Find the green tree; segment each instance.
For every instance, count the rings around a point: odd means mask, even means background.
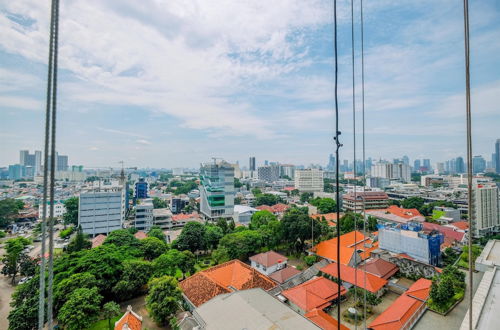
[[[74,231],[75,228],[72,226],[63,230],[59,233],[59,237],[64,239],[69,237]]]
[[[205,240],[207,244],[207,248],[212,249],[218,248],[217,247],[220,240],[224,235],[223,231],[219,226],[213,225],[206,225],[205,228],[206,228],[205,233]]]
[[[218,264],[220,264],[228,261],[231,260],[227,247],[220,246],[215,250],[213,251],[211,256],[214,261]]]
[[[103,244],[113,244],[117,246],[139,246],[140,243],[138,239],[135,238],[133,234],[131,234],[128,230],[124,229],[120,229],[118,230],[112,231],[107,237],[104,242]]]
[[[448,302],[455,294],[454,281],[451,276],[442,276],[442,275],[434,280],[431,286],[430,295],[433,303],[440,307],[444,307]]]
[[[254,202],[254,205],[257,206],[264,205],[268,205],[270,206],[275,205],[279,203],[282,203],[283,201],[280,197],[272,194],[261,194],[257,196]]]
[[[36,329],[38,324],[39,284],[39,277],[38,275],[33,278],[24,284],[17,286],[12,296],[12,300],[10,304],[11,309],[8,316],[9,324],[9,330],[15,330]]]
[[[281,225],[283,229],[283,238],[289,243],[295,245],[297,251],[303,250],[307,239],[311,239],[312,229],[316,238],[320,233],[321,229],[320,224],[317,219],[311,219],[308,215],[307,208],[300,208],[292,207],[286,211],[281,221]]]
[[[404,208],[409,209],[413,209],[413,208],[417,209],[421,209],[422,207],[425,203],[424,199],[420,197],[410,197],[401,201],[401,206]]]
[[[127,300],[142,293],[142,288],[147,284],[153,273],[153,265],[151,262],[140,260],[125,260],[123,263],[123,272],[121,275],[120,279],[113,288],[113,294],[123,300]]]
[[[226,249],[230,259],[236,259],[245,260],[251,255],[258,251],[263,245],[262,236],[258,231],[250,230],[245,230],[233,233],[225,235],[219,242],[219,247],[222,247]]]
[[[264,242],[267,248],[276,249],[283,240],[283,231],[281,222],[277,220],[271,220],[266,224],[260,226],[257,230],[262,237],[263,242]]]
[[[188,250],[192,252],[196,252],[198,250],[205,250],[206,246],[205,235],[206,230],[204,225],[200,223],[196,222],[189,222],[183,227],[182,231],[177,240],[173,243],[173,247],[179,250]]]
[[[252,216],[250,224],[250,229],[257,229],[264,225],[266,225],[271,221],[277,220],[277,218],[274,214],[267,210],[263,210],[255,212]]]
[[[154,209],[165,208],[169,207],[168,206],[166,201],[157,197],[154,197],[153,200],[153,205]]]
[[[234,178],[234,187],[237,188],[241,188],[243,185],[238,178]]]
[[[298,189],[294,189],[291,191],[291,195],[294,196],[299,196],[300,192]]]
[[[17,237],[6,241],[5,246],[6,253],[2,259],[2,262],[4,266],[1,271],[3,275],[11,277],[11,283],[14,284],[16,275],[20,272],[20,267],[22,259],[23,254],[26,254],[22,251],[30,244],[30,241],[23,237]]]
[[[228,233],[229,231],[227,220],[223,218],[219,218],[216,223],[216,224],[222,231],[224,235]]]
[[[388,203],[389,206],[394,205],[399,207],[401,206],[401,202],[398,200],[390,199],[389,198]]]
[[[161,325],[166,325],[169,319],[175,314],[179,307],[179,302],[181,299],[181,291],[175,278],[168,276],[163,276],[163,277],[152,279],[149,283],[149,293],[146,298],[146,304],[150,314],[154,321]]]
[[[64,225],[70,225],[77,226],[78,224],[78,218],[79,198],[77,197],[72,197],[64,201],[64,205],[66,209],[66,213],[63,215],[63,219]]]
[[[8,199],[0,200],[0,228],[4,228],[8,226],[12,222],[13,222],[18,212],[24,208],[24,202],[10,198],[6,198]]]
[[[234,200],[234,204],[237,205],[241,205],[242,200],[241,197],[235,197]]]
[[[111,324],[111,319],[115,317],[120,315],[120,305],[113,301],[112,301],[105,303],[103,306],[103,317],[108,320],[108,330],[112,330],[113,328]]]
[[[261,189],[257,188],[253,188],[251,191],[254,196],[257,197],[257,196],[262,194],[262,193]]]
[[[166,240],[166,237],[161,228],[157,226],[153,226],[148,233],[148,237],[155,237],[159,239],[163,242],[167,241]]]
[[[305,203],[310,201],[309,200],[313,197],[313,193],[307,192],[303,192],[305,193],[301,193],[300,198],[301,203]]]
[[[195,260],[195,256],[189,251],[185,251],[181,252],[175,249],[171,249],[154,260],[153,264],[154,274],[155,277],[160,277],[166,275],[174,276],[179,268],[183,273],[192,272],[194,269]]]
[[[75,236],[70,242],[65,250],[69,253],[77,252],[86,249],[90,249],[92,245],[91,241],[88,239],[88,235],[84,234],[80,227],[77,229],[77,233]]]
[[[59,282],[54,285],[54,309],[57,313],[67,300],[70,295],[74,291],[79,288],[86,288],[90,289],[96,286],[96,280],[95,276],[87,272],[73,274],[73,275]]]
[[[351,287],[349,290],[349,292],[353,297],[356,296],[357,302],[361,304],[365,303],[364,302],[365,295],[366,293],[366,300],[367,304],[371,306],[375,306],[381,303],[382,299],[376,295],[368,291],[361,288]]]
[[[320,198],[320,199],[317,205],[316,205],[319,213],[322,214],[324,214],[334,212],[336,211],[336,203],[333,199],[329,198]]]
[[[98,292],[98,289],[95,287],[90,289],[86,288],[79,288],[72,292],[60,310],[57,318],[60,324],[64,326],[65,329],[72,330],[77,330],[84,329],[97,320],[99,315],[101,302],[103,298]]]
[[[156,237],[148,237],[140,241],[140,248],[143,253],[144,258],[147,260],[152,260],[156,258],[162,254],[167,250],[167,246],[165,242],[160,240]]]
[[[373,232],[378,230],[377,226],[378,222],[377,218],[376,218],[372,216],[368,216],[368,218],[367,227],[369,231]]]

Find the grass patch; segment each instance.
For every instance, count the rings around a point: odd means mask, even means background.
[[[448,313],[451,307],[455,305],[455,303],[462,299],[463,299],[465,291],[461,290],[461,291],[457,292],[445,305],[441,306],[434,303],[431,298],[428,300],[427,304],[429,308],[430,309],[439,313],[444,314]]]
[[[107,330],[109,329],[108,324],[109,324],[107,319],[103,320],[98,321],[90,326],[90,327],[86,329],[90,330]],[[111,329],[114,329],[114,325],[116,321],[118,321],[121,317],[122,315],[116,317],[111,319]]]

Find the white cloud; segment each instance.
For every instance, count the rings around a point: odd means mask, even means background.
[[[44,104],[38,100],[28,97],[16,96],[12,96],[0,95],[0,108],[13,108],[27,110],[38,111],[42,111],[44,108]]]

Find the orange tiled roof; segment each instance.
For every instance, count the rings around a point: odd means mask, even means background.
[[[323,309],[331,305],[331,301],[338,297],[338,284],[323,277],[317,277],[290,289],[283,291],[282,294],[284,296],[304,311],[307,312],[316,308]],[[341,295],[345,294],[348,291],[341,285]]]
[[[450,225],[455,227],[461,230],[465,230],[464,231],[469,229],[469,224],[467,222],[463,221],[458,221],[460,222],[454,222],[450,224]]]
[[[287,267],[285,268],[280,270],[273,273],[269,275],[270,278],[279,283],[283,283],[289,279],[290,278],[302,272],[293,267]]]
[[[321,309],[314,309],[304,315],[307,318],[319,327],[324,330],[348,330],[349,328],[341,324],[339,329],[339,322]]]
[[[135,233],[134,236],[136,238],[140,240],[147,238],[147,234],[142,231],[139,231]]]
[[[256,209],[261,210],[266,210],[272,213],[273,211],[271,206],[265,205],[259,205],[261,206],[257,206]]]
[[[180,282],[180,286],[187,298],[196,306],[200,305],[218,295],[224,293],[228,293],[235,290],[241,290],[255,288],[259,287],[265,290],[269,290],[277,285],[276,283],[266,276],[249,266],[238,260],[234,260],[218,265],[197,273]]]
[[[94,248],[102,245],[106,238],[106,236],[102,234],[100,234],[98,235],[92,239],[92,248]]]
[[[286,210],[290,208],[290,206],[286,204],[281,203],[277,203],[279,204],[276,204],[271,207],[274,213],[282,213],[286,211]]]
[[[341,264],[340,267],[340,276],[341,280],[365,289],[373,293],[377,292],[385,286],[389,282],[384,279],[367,272],[365,272],[361,269],[357,269]],[[321,271],[334,277],[338,278],[337,265],[336,263],[332,263],[320,269]],[[365,286],[365,278],[366,280],[366,289]]]
[[[142,328],[142,317],[133,312],[130,306],[129,307],[129,308],[125,314],[116,322],[115,321],[115,325],[114,329],[117,330],[123,330],[126,324],[127,327],[124,329],[135,330],[141,330]]]
[[[395,274],[399,270],[398,266],[388,261],[384,260],[380,258],[376,258],[365,262],[367,263],[363,266],[363,270],[374,275],[387,280]]]
[[[424,278],[421,278],[418,280],[412,285],[410,287],[405,293],[407,295],[417,299],[425,302],[429,298],[430,288],[431,290],[432,281]]]
[[[370,258],[370,253],[378,247],[378,240],[374,243],[369,237],[365,236],[359,231],[353,231],[340,236],[340,263],[345,265],[349,264],[354,252],[357,250],[364,250],[360,253],[360,257],[364,260]],[[338,260],[337,255],[337,245],[338,239],[334,238],[329,240],[321,242],[314,247],[312,251],[316,253],[319,256],[336,262]],[[371,247],[365,247],[365,244],[371,244]]]
[[[172,221],[180,221],[194,218],[198,218],[198,214],[194,213],[188,214],[184,214],[180,213],[182,214],[177,214],[172,216]]]
[[[269,251],[267,252],[258,254],[253,256],[249,258],[251,261],[254,261],[266,267],[269,267],[273,265],[287,261],[288,259],[284,256],[274,251]]]
[[[410,219],[417,216],[422,216],[420,212],[415,208],[411,209],[407,209],[399,207],[395,205],[392,205],[388,207],[386,211],[394,215],[405,218],[406,219]]]
[[[403,328],[408,321],[417,311],[424,303],[404,294],[398,298],[381,314],[371,323],[368,327],[374,330],[399,330]]]

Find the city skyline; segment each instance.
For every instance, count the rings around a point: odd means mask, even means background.
[[[57,148],[70,157],[71,163],[92,166],[110,166],[122,160],[131,166],[148,167],[198,167],[200,162],[215,156],[246,164],[248,156],[297,164],[326,163],[328,154],[333,152],[333,74],[331,1],[284,1],[270,6],[267,2],[238,3],[206,2],[181,5],[126,1],[101,3],[96,1],[63,3],[61,8],[60,75]],[[365,9],[366,117],[367,154],[389,159],[407,154],[410,158],[428,158],[437,162],[465,155],[465,120],[462,10],[454,1],[400,3],[390,0],[368,4]],[[0,4],[0,99],[2,151],[0,158],[2,166],[16,163],[18,149],[42,150],[47,51],[48,3],[24,0]],[[500,32],[499,7],[493,0],[471,3],[471,51],[473,134],[473,153],[489,160],[493,152],[500,112],[497,105],[500,86],[499,44],[495,41]],[[339,51],[340,73],[339,81],[342,141],[341,159],[352,159],[352,137],[350,41],[349,3],[340,1]],[[356,70],[358,115],[360,110],[360,87],[359,30],[356,26]],[[358,157],[362,154],[358,136]]]

